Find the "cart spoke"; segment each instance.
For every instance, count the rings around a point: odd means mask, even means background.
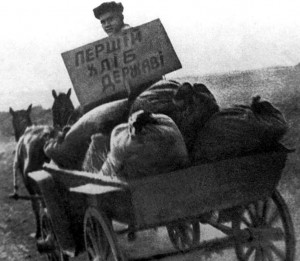
[[[253,209],[253,204],[250,204],[247,208],[247,210],[248,212],[253,225],[254,226],[256,226],[257,222],[256,214],[254,210]]]
[[[255,261],[262,261],[262,253],[260,248],[257,248],[255,254]]]
[[[95,236],[94,232],[95,234],[94,230],[92,230],[89,228],[87,236],[88,241],[90,242],[91,246],[98,255],[100,253],[100,249],[99,248],[96,239],[95,241]]]
[[[261,205],[262,201],[258,200],[260,201],[256,201],[254,204],[255,211],[256,215],[257,218],[261,218],[262,216]]]
[[[107,260],[109,255],[111,254],[111,250],[108,242],[106,238],[105,236],[104,238],[103,234],[100,239],[101,243],[101,247],[103,251],[103,255],[105,258],[105,260]]]
[[[186,233],[190,239],[193,235],[193,227],[191,223],[190,225],[186,226]]]
[[[265,247],[264,249],[263,247],[263,252],[266,260],[269,261],[274,261],[274,259],[272,253],[272,251],[268,248],[270,247]]]
[[[255,249],[253,246],[249,248],[248,248],[246,252],[245,251],[244,259],[247,260],[250,258],[253,253]]]
[[[270,205],[270,201],[268,199],[264,201],[263,207],[262,216],[265,222],[267,219],[267,217]]]
[[[101,228],[95,219],[93,219],[94,226],[95,230],[95,238],[97,243],[97,247],[101,253],[105,256],[107,255],[106,250],[106,242],[104,238],[102,229]]]
[[[92,225],[94,234],[98,244],[100,242],[98,242],[99,240],[100,235],[101,237],[101,233],[100,233],[98,225],[96,220],[94,219],[92,219]]]
[[[42,229],[44,233],[45,237],[49,234],[51,233],[50,223],[49,222],[46,217],[44,217],[42,223],[43,221]]]
[[[90,235],[87,235],[87,236],[86,240],[87,238],[88,247],[87,247],[88,249],[93,251],[94,253],[93,257],[94,256],[95,256],[98,251],[97,251],[94,240],[93,239]]]
[[[259,226],[264,224],[264,220],[263,211],[265,201],[259,200],[255,202],[256,220],[256,226]]]
[[[285,260],[285,253],[281,250],[276,247],[271,241],[269,244],[269,246],[273,253],[275,253],[277,257],[281,259],[281,260]]]
[[[183,243],[184,246],[187,247],[192,244],[193,236],[191,227],[187,224],[183,224],[181,225],[180,226],[180,230],[181,236]]]
[[[175,230],[175,234],[177,241],[178,245],[181,249],[185,249],[184,248],[183,233],[182,232],[180,228],[181,227],[176,227]]]
[[[223,223],[219,223],[213,224],[214,223],[210,224],[219,230],[226,235],[232,235],[232,227],[230,227],[227,225],[221,224]]]
[[[247,227],[251,227],[252,226],[250,222],[249,222],[245,216],[241,216],[241,222],[245,224]]]
[[[280,217],[280,213],[279,213],[278,209],[275,209],[271,216],[269,220],[268,225],[272,226],[278,219]]]
[[[182,240],[181,235],[176,233],[176,235],[174,241],[176,245],[177,245],[180,250],[182,250],[184,248]]]
[[[89,247],[86,249],[86,250],[90,258],[90,259],[95,257],[96,255],[96,254],[93,248]]]

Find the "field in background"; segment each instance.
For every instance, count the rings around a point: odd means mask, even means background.
[[[294,153],[290,154],[283,175],[279,188],[290,208],[296,231],[297,245],[296,249],[300,248],[300,150],[300,69],[298,65],[295,67],[276,67],[252,71],[234,72],[223,74],[185,77],[177,79],[180,81],[199,82],[206,84],[208,88],[212,91],[221,107],[228,107],[233,104],[250,104],[252,96],[259,95],[264,99],[269,100],[285,114],[290,127],[290,129],[283,142],[287,147],[297,149]],[[0,168],[1,172],[0,177],[0,260],[7,261],[33,260],[34,261],[42,260],[35,250],[35,241],[30,235],[34,230],[34,221],[30,203],[22,201],[12,201],[7,198],[7,195],[12,192],[12,172],[13,152],[15,145],[11,123],[11,118],[8,112],[0,112]],[[34,107],[32,117],[34,122],[41,124],[51,124],[51,114],[50,110],[45,110],[40,107]],[[161,244],[157,239],[157,233],[151,231],[146,245],[151,251],[155,248],[155,244]],[[231,256],[231,252],[223,254],[205,257],[201,260],[236,260]],[[193,260],[192,256],[183,260]]]

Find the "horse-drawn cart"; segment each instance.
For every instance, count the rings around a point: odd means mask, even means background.
[[[30,173],[30,177],[37,182],[42,194],[41,215],[42,233],[46,243],[51,242],[47,254],[49,260],[68,260],[69,256],[75,256],[87,250],[89,260],[126,260],[118,244],[118,234],[125,233],[132,236],[137,231],[163,226],[167,228],[168,234],[173,245],[178,251],[158,256],[164,257],[201,249],[204,243],[200,241],[200,224],[206,222],[226,234],[226,239],[234,247],[238,260],[281,260],[290,261],[294,260],[295,244],[293,225],[288,209],[283,199],[276,189],[287,157],[287,151],[284,147],[274,151],[258,153],[251,155],[209,163],[204,163],[170,173],[158,175],[126,183],[115,178],[90,173],[60,169],[52,165],[45,165],[43,170]],[[113,220],[127,225],[126,229],[119,231],[114,231]],[[203,218],[216,209],[219,214],[219,219]]]

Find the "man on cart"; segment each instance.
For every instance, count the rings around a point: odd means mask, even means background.
[[[124,23],[124,19],[123,12],[124,9],[122,4],[121,3],[111,2],[105,2],[93,9],[94,15],[100,22],[104,31],[109,36],[115,35],[125,30],[130,28],[130,26],[129,25]]]

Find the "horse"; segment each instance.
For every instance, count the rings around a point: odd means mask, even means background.
[[[32,122],[30,114],[31,114],[32,104],[30,104],[27,109],[28,110],[16,110],[18,111],[13,110],[10,106],[9,111],[12,116],[12,121],[15,137],[16,143],[24,133],[26,128],[32,125]]]
[[[70,98],[71,94],[71,88],[66,92],[68,93],[63,93],[61,91],[58,95],[55,90],[52,90],[52,95],[54,98],[54,102],[52,108],[53,125],[55,128],[64,129],[62,128],[68,125],[72,125],[81,117],[81,113],[80,108],[75,108]]]
[[[19,176],[21,176],[26,189],[31,196],[32,207],[36,220],[36,234],[35,236],[37,240],[41,236],[40,213],[40,202],[35,195],[39,195],[40,192],[35,182],[34,182],[28,177],[28,173],[42,169],[44,162],[50,162],[50,160],[45,154],[43,149],[45,144],[49,139],[54,137],[57,132],[53,127],[45,125],[31,125],[33,126],[27,127],[24,133],[19,140],[16,147],[16,151],[13,166],[13,186],[14,188],[12,196],[14,198],[18,198],[18,180]]]

